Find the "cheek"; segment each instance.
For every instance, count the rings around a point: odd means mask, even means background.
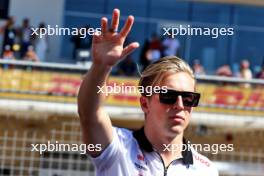
[[[159,119],[163,119],[166,115],[169,109],[169,106],[164,105],[160,103],[158,99],[153,99],[150,105],[150,114],[155,117]]]
[[[193,112],[193,108],[187,108],[184,110],[185,116],[186,117],[188,122],[190,121],[192,110]]]
[[[184,110],[185,113],[190,114],[192,113],[193,109],[193,107],[185,107]]]
[[[163,109],[160,105],[156,104],[152,104],[151,107],[151,111],[152,115],[159,116],[163,115],[161,114],[164,110]]]

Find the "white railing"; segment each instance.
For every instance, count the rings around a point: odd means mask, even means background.
[[[27,61],[11,60],[0,59],[0,65],[6,65],[4,64],[19,66],[28,66],[40,68],[56,69],[60,70],[61,69],[81,71],[86,71],[90,68],[91,64],[91,62],[87,62],[87,63],[82,65],[72,64],[64,64],[58,63],[36,62]]]
[[[93,62],[86,62],[86,63],[82,65],[76,64],[71,64],[51,63],[44,63],[36,62],[24,61],[12,60],[8,60],[0,59],[0,65],[5,65],[5,64],[17,66],[29,66],[39,68],[55,69],[62,70],[60,69],[66,70],[86,71],[91,67],[92,63]],[[251,80],[241,78],[233,77],[227,77],[212,75],[197,75],[196,78],[199,81],[210,81],[221,82],[240,83],[246,83],[253,84],[264,85],[264,80],[260,79],[249,79]]]

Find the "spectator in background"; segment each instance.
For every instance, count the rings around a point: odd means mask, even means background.
[[[149,41],[146,39],[144,43],[140,54],[140,59],[141,69],[142,73],[149,64],[150,64],[150,60],[148,60],[147,56],[146,52],[147,53],[149,46]]]
[[[161,57],[161,52],[159,50],[153,49],[148,49],[146,53],[145,52],[147,60],[150,62],[148,63],[152,63],[160,59]]]
[[[35,51],[34,52],[34,48],[31,44],[29,47],[28,45],[28,48],[27,53],[26,51],[24,58],[22,59],[26,61],[39,62],[39,59]]]
[[[118,69],[117,71],[118,75],[129,76],[136,76],[137,72],[137,68],[136,64],[133,60],[131,56],[129,55],[128,57],[121,61],[118,65]]]
[[[3,59],[10,60],[16,60],[14,54],[14,53],[11,49],[10,45],[5,45],[5,47],[3,53]]]
[[[152,36],[150,40],[148,49],[145,54],[146,54],[147,61],[148,59],[150,63],[152,63],[156,61],[161,58],[162,48],[162,44],[160,39],[156,33],[152,34]]]
[[[10,50],[13,51],[13,47],[16,41],[17,35],[17,31],[14,26],[15,20],[13,17],[9,17],[7,20],[5,25],[1,27],[1,34],[2,32],[4,36],[3,39],[2,53],[6,52],[5,51],[6,45],[8,45]]]
[[[193,62],[193,66],[194,74],[197,75],[204,75],[205,73],[203,66],[201,65],[199,60],[197,59],[196,58]]]
[[[240,77],[240,65],[239,64],[235,62],[236,63],[232,63],[232,72],[234,77]]]
[[[250,64],[248,60],[242,60],[240,64],[240,77],[246,79],[252,79],[253,75],[252,77],[252,73],[250,69]]]
[[[46,35],[42,35],[42,38],[39,34],[37,37],[36,35],[35,43],[35,47],[36,53],[39,59],[39,61],[43,62],[44,61],[46,60],[46,54],[48,50],[48,36]],[[44,24],[43,22],[39,24],[39,29],[45,28],[45,22]]]
[[[162,43],[163,51],[163,56],[179,56],[179,53],[180,43],[178,39],[172,38],[172,36],[170,35],[164,39]]]
[[[79,50],[81,49],[86,50],[90,50],[91,46],[91,37],[92,36],[88,35],[85,37],[83,37],[79,32],[78,35],[74,35],[71,39],[71,41],[73,44],[74,45],[72,57],[75,59],[77,59],[78,56],[77,55]],[[90,28],[89,25],[87,25],[82,28],[86,28],[88,30]]]
[[[160,39],[156,33],[153,33],[150,39],[151,40],[145,40],[140,56],[140,63],[142,67],[141,70],[142,71],[151,63],[155,62],[156,61],[160,58],[161,58],[162,52],[162,47],[163,49],[162,43]]]
[[[240,77],[245,79],[249,80],[253,78],[253,75],[249,67],[250,67],[250,64],[248,60],[242,60],[240,64]],[[243,87],[248,88],[250,87],[250,84],[248,83],[244,83],[240,85]]]
[[[264,79],[264,65],[263,65],[261,70],[258,74],[257,72],[256,78],[260,79]]]
[[[162,44],[160,39],[156,33],[153,33],[151,37],[149,45],[149,49],[151,49],[161,51],[162,49]]]
[[[216,73],[219,77],[220,76],[232,77],[233,74],[232,73],[230,66],[227,64],[226,64],[222,66],[217,69]]]
[[[25,55],[27,51],[29,46],[32,45],[32,40],[31,33],[32,33],[30,24],[30,20],[27,18],[25,18],[22,23],[22,27],[19,29],[20,39],[20,44],[21,42],[20,46],[21,46],[20,56],[22,59]]]

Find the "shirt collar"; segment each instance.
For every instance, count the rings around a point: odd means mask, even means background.
[[[142,128],[133,132],[133,135],[134,137],[137,141],[141,149],[142,149],[147,152],[151,152],[154,151],[154,150],[151,143],[150,142],[147,138],[144,131],[144,127],[142,127]],[[189,150],[187,149],[188,150],[183,150],[182,153],[183,164],[187,165],[192,164],[193,164],[193,158],[192,153],[190,149]],[[186,140],[187,139],[183,138],[183,143],[186,145],[188,145]]]

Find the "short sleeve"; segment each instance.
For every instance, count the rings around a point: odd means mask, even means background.
[[[123,141],[124,133],[122,129],[114,127],[113,130],[113,139],[111,143],[107,146],[99,156],[95,157],[91,157],[90,156],[91,160],[96,168],[98,170],[102,171],[107,169],[115,162],[117,158],[119,158],[122,153],[124,153],[124,148]]]

